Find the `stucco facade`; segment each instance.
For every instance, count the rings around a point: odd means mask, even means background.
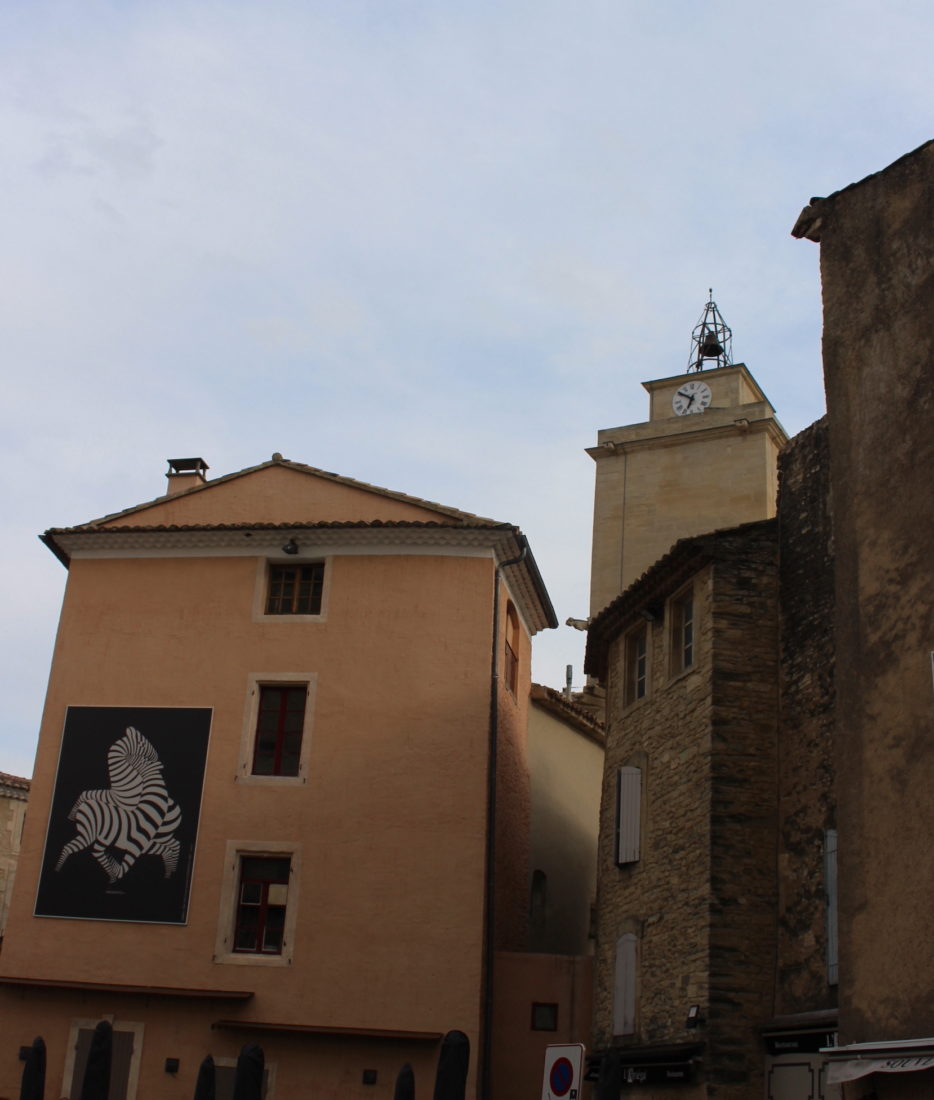
[[[470,1095],[495,1095],[489,1082],[494,952],[526,947],[529,805],[526,733],[531,635],[555,619],[527,544],[518,529],[275,458],[270,463],[204,484],[190,477],[170,495],[78,528],[50,530],[44,538],[70,568],[34,772],[32,799],[0,970],[0,1014],[8,1041],[0,1055],[0,1094],[18,1087],[17,1047],[42,1033],[48,1045],[51,1088],[71,1092],[69,1053],[79,1022],[107,1016],[136,1036],[127,1097],[188,1097],[203,1053],[230,1058],[247,1040],[261,1041],[270,1065],[270,1096],[294,1096],[313,1074],[320,1097],[373,1096],[363,1070],[374,1070],[384,1090],[404,1061],[412,1062],[422,1091],[430,1085],[440,1034],[454,1027],[468,1033],[472,1048]],[[47,824],[51,830],[63,730],[78,708],[203,708],[210,712],[210,730],[185,920],[174,924],[33,916],[40,877],[58,881],[45,852]],[[267,687],[301,686],[307,699],[294,772],[273,774],[258,766],[257,702]],[[285,912],[279,949],[242,949],[247,858],[285,859],[286,887],[263,886],[264,921]],[[303,567],[320,566],[319,606],[300,613],[270,613],[274,568]],[[90,891],[107,889],[90,849],[70,854],[65,870],[79,868]],[[132,893],[134,869],[114,887]],[[165,1058],[180,1058],[178,1073],[165,1072]],[[156,859],[142,851],[138,875]],[[165,786],[180,781],[165,764]]]
[[[918,1069],[926,1056],[934,1067],[934,965],[929,930],[934,890],[934,868],[927,856],[934,830],[934,812],[929,793],[934,782],[932,655],[934,648],[934,602],[931,597],[934,526],[934,385],[934,143],[930,142],[880,172],[825,199],[811,200],[793,233],[819,242],[824,315],[823,354],[828,413],[831,486],[834,512],[837,682],[834,735],[839,849],[840,1051],[833,1056],[839,1072],[850,1075],[847,1096],[916,1097],[934,1093],[934,1069]],[[897,1059],[909,1072],[861,1073],[856,1059]]]

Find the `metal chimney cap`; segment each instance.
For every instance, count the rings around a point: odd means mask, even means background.
[[[206,462],[200,457],[192,457],[190,458],[171,458],[167,459],[169,468],[168,475],[177,474],[195,473],[203,477],[209,468]]]

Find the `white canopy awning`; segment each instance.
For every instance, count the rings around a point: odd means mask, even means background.
[[[821,1050],[827,1061],[826,1079],[828,1083],[837,1084],[858,1079],[876,1073],[891,1073],[914,1072],[934,1068],[934,1039],[911,1039],[899,1041],[860,1043],[842,1047],[828,1047]]]

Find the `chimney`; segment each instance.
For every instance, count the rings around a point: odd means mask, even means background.
[[[209,467],[201,457],[185,458],[168,459],[167,484],[166,495],[174,495],[206,483],[206,472]]]

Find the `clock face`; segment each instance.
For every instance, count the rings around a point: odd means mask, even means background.
[[[711,391],[708,385],[702,381],[690,381],[681,385],[672,399],[672,407],[675,414],[680,416],[695,413],[702,413],[711,403]]]

